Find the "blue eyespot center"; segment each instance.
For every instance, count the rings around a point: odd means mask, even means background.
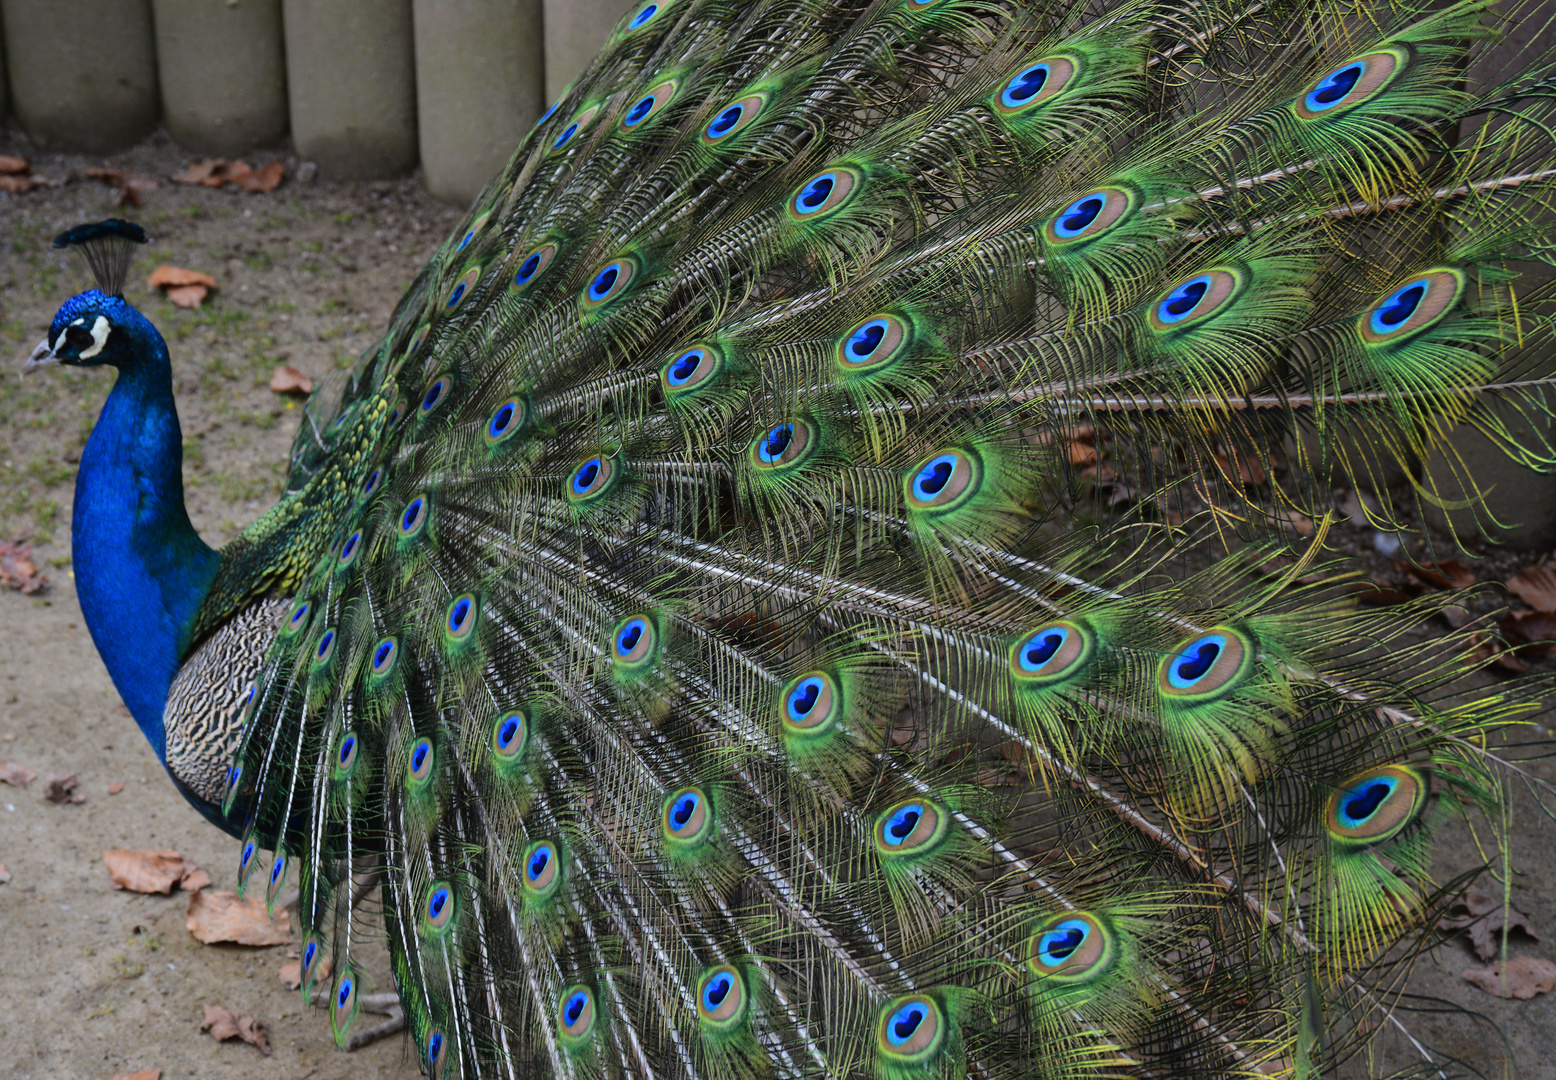
[[[462,629],[470,613],[472,605],[470,600],[462,598],[451,607],[448,622],[448,627],[451,632],[456,632]]]
[[[429,748],[425,743],[417,746],[412,755],[411,762],[412,771],[419,773],[425,765],[429,754]]]
[[[876,351],[885,335],[888,326],[884,319],[876,319],[866,323],[853,333],[847,345],[848,358],[855,362],[864,362]]]
[[[1352,63],[1333,72],[1324,78],[1313,92],[1308,95],[1308,107],[1313,111],[1320,111],[1339,102],[1350,94],[1364,71],[1363,65],[1359,63]]]
[[[1044,934],[1039,949],[1040,955],[1045,962],[1056,963],[1067,959],[1084,942],[1089,929],[1082,924],[1072,921]]]
[[[1029,101],[1042,90],[1050,74],[1049,64],[1041,63],[1028,67],[1010,79],[1001,95],[1002,103],[1009,107],[1016,107]]]
[[[1068,628],[1051,628],[1039,632],[1030,639],[1020,653],[1022,667],[1029,671],[1037,671],[1055,655],[1063,645],[1069,633]]]
[[[278,854],[272,868],[270,879],[272,883],[279,880],[284,869],[284,856]]]
[[[836,176],[832,173],[826,173],[811,180],[801,191],[795,201],[795,209],[802,214],[811,213],[823,205],[831,194],[836,184]]]
[[[374,654],[373,666],[378,669],[382,669],[393,654],[394,650],[394,643],[389,640],[381,642]]]
[[[601,458],[592,458],[581,466],[576,472],[572,482],[573,493],[581,495],[587,493],[593,486],[601,468]]]
[[[619,274],[618,266],[612,265],[599,273],[591,284],[589,291],[590,299],[596,301],[604,299],[615,285]]]
[[[728,973],[720,972],[709,980],[704,990],[704,1007],[710,1011],[716,1010],[719,1005],[724,1001],[733,987],[733,980]]]
[[[635,30],[640,28],[648,22],[657,14],[658,8],[657,4],[649,4],[642,9],[629,23],[629,29]]]
[[[952,452],[931,458],[915,476],[912,486],[912,495],[921,502],[933,502],[941,493],[952,478],[958,463],[958,456]]]
[[[1177,322],[1188,315],[1197,307],[1209,288],[1210,280],[1208,276],[1203,275],[1179,285],[1160,305],[1158,316],[1163,323]]]
[[[294,627],[304,621],[309,613],[310,607],[306,602],[295,610],[291,618],[290,623]]]
[[[442,913],[449,901],[450,895],[447,887],[439,887],[433,894],[429,901],[428,908],[428,914],[430,919],[437,919]]]
[[[628,113],[625,118],[626,126],[632,126],[642,121],[653,110],[655,103],[655,98],[651,94],[639,100]]]
[[[246,844],[242,853],[241,862],[245,867],[252,859],[256,850],[255,844],[252,841]]]
[[[351,534],[343,546],[340,558],[343,562],[351,559],[361,538],[361,532]]]
[[[545,872],[552,856],[549,846],[541,846],[533,852],[527,865],[527,873],[531,882],[538,880]]]
[[[521,266],[515,278],[516,284],[525,284],[538,271],[541,261],[539,253],[530,255]]]
[[[311,967],[317,952],[317,946],[314,942],[311,942],[305,947],[302,959],[304,968]]]
[[[558,137],[553,144],[553,150],[560,149],[568,143],[573,136],[577,133],[579,126],[575,121],[567,127]]]
[[[801,681],[790,694],[788,702],[788,710],[792,718],[800,720],[806,717],[815,706],[823,688],[823,681],[818,677],[812,676]]]
[[[1383,334],[1403,324],[1413,315],[1426,295],[1427,281],[1417,281],[1398,290],[1388,297],[1374,313],[1371,320],[1374,333]]]
[[[338,1008],[344,1008],[349,1002],[351,998],[352,986],[352,981],[348,978],[342,981],[338,995],[337,1004]]]
[[[710,123],[707,129],[708,138],[716,139],[725,135],[739,123],[744,113],[744,105],[734,104],[725,109]]]
[[[1368,781],[1348,794],[1342,801],[1343,814],[1350,826],[1358,826],[1370,819],[1393,792],[1398,785],[1398,781],[1391,777],[1381,777]]]
[[[316,652],[317,657],[322,660],[328,655],[333,644],[335,635],[333,630],[328,630],[321,638]]]
[[[433,383],[428,389],[421,404],[421,410],[425,412],[429,411],[437,405],[445,389],[445,381],[440,379]]]
[[[1100,194],[1092,194],[1078,200],[1061,213],[1055,227],[1056,233],[1062,237],[1069,238],[1081,233],[1095,221],[1105,206],[1105,198]]]
[[[899,845],[911,835],[917,826],[923,814],[923,807],[917,804],[910,804],[898,809],[887,821],[884,831],[886,842],[893,846]]]
[[[365,496],[371,494],[375,490],[382,476],[382,470],[375,468],[364,483],[362,494]]]
[[[907,1042],[919,1028],[927,1016],[927,1009],[922,1003],[914,1001],[900,1008],[893,1014],[888,1023],[888,1040],[891,1044],[899,1046]]]
[[[618,654],[625,656],[631,654],[648,628],[646,622],[641,619],[634,619],[627,622],[617,634],[616,647]]]
[[[489,434],[493,437],[497,437],[506,432],[514,416],[514,406],[510,403],[504,403],[493,416],[489,426]]]
[[[428,1050],[427,1052],[429,1064],[436,1064],[442,1053],[444,1036],[439,1032],[434,1032],[428,1040]]]
[[[695,793],[686,793],[673,804],[670,816],[673,823],[677,829],[684,828],[694,813],[700,800]]]
[[[498,737],[500,746],[506,748],[511,745],[518,733],[520,725],[516,717],[508,717],[500,727]]]
[[[446,305],[447,308],[451,309],[458,305],[467,289],[467,285],[463,282],[459,282],[451,292]]]
[[[343,765],[349,763],[354,753],[356,745],[356,736],[348,734],[341,742],[339,754],[339,760]]]
[[[421,516],[423,502],[422,498],[415,498],[406,508],[402,515],[401,526],[402,531],[410,531],[416,526]]]
[[[1171,679],[1174,686],[1185,688],[1202,679],[1212,668],[1225,645],[1225,639],[1217,635],[1191,642],[1185,651],[1172,666]]]
[[[584,992],[580,991],[574,993],[568,1000],[564,1009],[565,1022],[570,1026],[577,1023],[587,1004],[587,996]]]
[[[668,376],[668,380],[672,386],[681,386],[688,382],[700,365],[706,354],[703,349],[693,349],[684,353],[671,364]]]
[[[792,440],[794,431],[793,423],[785,423],[770,430],[765,438],[761,453],[762,460],[770,462],[777,460],[789,446]]]

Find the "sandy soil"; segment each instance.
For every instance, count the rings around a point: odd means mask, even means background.
[[[155,1067],[166,1077],[392,1078],[419,1075],[403,1038],[393,1037],[352,1055],[335,1050],[326,1018],[276,979],[288,949],[201,945],[183,927],[187,896],[144,896],[112,890],[100,854],[109,847],[175,849],[210,872],[218,888],[231,888],[238,847],[183,804],[122,707],[81,623],[69,569],[70,494],[75,463],[111,381],[108,372],[56,371],[24,381],[0,370],[0,539],[28,536],[53,587],[38,597],[0,591],[0,759],[34,768],[41,778],[25,789],[0,785],[0,860],[13,876],[0,890],[0,1077],[88,1079]],[[278,494],[297,407],[265,388],[274,365],[285,362],[316,378],[348,365],[377,335],[406,281],[459,217],[410,180],[396,183],[287,185],[269,196],[162,185],[137,209],[119,210],[108,187],[87,180],[0,201],[0,361],[18,365],[42,335],[58,303],[88,283],[83,268],[48,247],[57,231],[84,221],[127,212],[154,234],[126,291],[169,338],[186,440],[185,471],[191,519],[209,542],[220,545],[250,521]],[[1466,985],[1458,973],[1478,965],[1462,941],[1438,947],[1420,963],[1410,990],[1481,1012],[1505,1034],[1524,1077],[1556,1078],[1556,995],[1504,1003]],[[1548,934],[1540,945],[1515,939],[1514,952],[1556,959],[1556,828],[1523,799],[1515,822],[1513,903]],[[146,289],[146,273],[161,261],[212,273],[221,292],[200,311],[182,311]],[[206,1002],[252,1012],[271,1028],[272,1058],[240,1042],[218,1044],[199,1030]],[[1464,1020],[1445,1015],[1404,1015],[1403,1022],[1426,1039],[1475,1059],[1480,1032]],[[161,138],[106,164],[163,179],[190,159]],[[0,152],[27,157],[45,176],[60,177],[100,161],[40,154],[12,133],[0,136]],[[1440,843],[1439,876],[1446,879],[1480,862],[1467,827],[1453,826]],[[43,797],[47,775],[76,773],[85,803],[58,806]],[[1366,553],[1367,535],[1340,536],[1347,550]]]

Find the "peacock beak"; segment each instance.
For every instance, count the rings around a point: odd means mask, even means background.
[[[59,362],[60,358],[55,354],[46,338],[39,343],[30,356],[21,367],[21,374],[25,376],[43,367]]]

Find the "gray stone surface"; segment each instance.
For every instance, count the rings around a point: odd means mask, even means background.
[[[642,0],[544,0],[545,46],[545,99],[547,107],[561,95],[572,81],[585,69],[599,51],[622,16]]]
[[[150,0],[5,0],[2,8],[6,54],[14,111],[32,140],[53,148],[99,154],[112,153],[132,146],[155,127],[158,117],[156,60]]]
[[[418,159],[412,9],[411,0],[283,0],[291,128],[298,155],[317,162],[321,176],[330,179],[375,179],[400,175],[412,169]]]
[[[0,122],[9,114],[9,104],[8,82],[4,54],[4,38],[3,29],[0,29]]]
[[[1467,541],[1477,537],[1477,517],[1496,541],[1515,550],[1536,551],[1556,548],[1556,474],[1535,472],[1507,458],[1490,440],[1466,424],[1453,432],[1452,446],[1462,465],[1439,452],[1426,465],[1425,476],[1440,498],[1451,502],[1467,502],[1475,498],[1475,486],[1484,494],[1484,504],[1478,510],[1428,507],[1425,514],[1429,524],[1441,530],[1449,531]],[[1510,407],[1502,406],[1498,411],[1519,441],[1535,445],[1540,438],[1556,441],[1556,423],[1532,421]],[[1457,478],[1467,472],[1473,479],[1474,487]]]
[[[235,156],[282,138],[287,128],[286,78],[280,0],[153,0],[159,77],[164,118],[170,134],[185,148],[203,154]]]
[[[544,67],[541,0],[521,0],[500,4],[472,4],[465,0],[414,0],[416,78],[421,161],[427,186],[439,199],[456,204],[468,204],[509,158],[514,148],[543,110]]]

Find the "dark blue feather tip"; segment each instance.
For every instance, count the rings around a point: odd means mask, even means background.
[[[136,246],[150,241],[142,227],[135,223],[120,219],[109,219],[99,222],[80,225],[58,235],[52,243],[56,249],[75,248],[82,254],[91,269],[96,287],[107,296],[121,296]]]

